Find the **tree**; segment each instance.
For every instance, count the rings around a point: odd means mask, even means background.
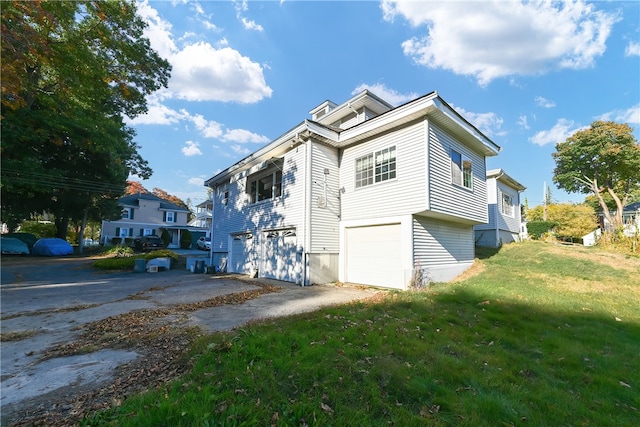
[[[546,211],[547,219],[544,218],[544,206],[537,206],[527,211],[527,218],[530,223],[537,222],[545,222],[554,224],[553,229],[554,235],[560,239],[579,239],[590,232],[597,228],[597,216],[593,208],[586,204],[579,204],[564,203],[560,204],[550,204],[546,206]]]
[[[127,176],[133,174],[146,178],[151,175],[151,169],[138,153],[133,130],[124,124],[123,116],[133,117],[147,111],[146,96],[159,88],[167,86],[170,70],[168,62],[158,56],[142,33],[146,24],[137,16],[134,2],[120,0],[109,2],[78,1],[74,2],[3,2],[2,11],[2,171],[2,219],[17,222],[33,213],[46,211],[54,214],[58,237],[65,237],[69,221],[100,215],[100,211],[113,211],[125,188]]]
[[[623,209],[632,193],[640,188],[640,147],[634,137],[630,126],[609,121],[594,121],[589,129],[578,131],[563,142],[556,144],[556,152],[552,154],[556,162],[553,178],[558,187],[570,192],[592,193],[597,199],[604,216],[616,230],[623,227],[622,215]],[[612,213],[604,198],[607,193],[615,203],[615,214]]]

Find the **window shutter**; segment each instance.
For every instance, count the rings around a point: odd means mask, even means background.
[[[116,227],[115,233],[116,237],[119,237],[120,235],[120,228],[118,227]]]
[[[141,228],[139,230],[139,236],[143,236],[144,234],[144,230],[145,229]]]
[[[173,221],[175,223],[177,223],[177,217],[178,213],[176,212],[174,212]]]
[[[128,236],[134,237],[133,236],[133,228],[130,228],[129,231]]]
[[[134,215],[135,209],[134,208],[130,208],[130,219],[134,220],[132,219],[134,219]]]
[[[166,211],[163,211],[163,222],[166,222],[166,215],[167,215]]]

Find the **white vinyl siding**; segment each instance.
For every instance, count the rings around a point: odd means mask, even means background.
[[[425,217],[414,217],[413,226],[414,266],[427,269],[432,280],[439,281],[448,281],[461,273],[474,262],[474,234],[472,226]]]
[[[427,187],[425,154],[426,146],[425,126],[423,121],[417,121],[404,128],[390,132],[361,144],[345,149],[340,163],[340,187],[345,190],[341,193],[342,201],[342,220],[354,220],[401,215],[410,212],[419,212],[425,210],[426,195]],[[390,147],[396,147],[396,178],[356,189],[354,176],[356,159],[371,153],[375,153]]]
[[[471,150],[431,124],[429,128],[429,135],[430,209],[434,212],[455,216],[476,223],[485,223],[487,219],[486,167],[484,157],[480,154]],[[450,154],[452,149],[460,153],[462,157],[470,160],[473,168],[472,172],[473,178],[472,190],[452,183],[451,162]]]
[[[498,181],[497,185],[498,187],[498,196],[497,200],[499,204],[498,209],[499,215],[498,228],[504,230],[514,233],[520,233],[520,216],[519,195],[517,191],[509,187]],[[505,214],[508,209],[504,204],[504,200],[503,195],[508,196],[511,200],[511,215]]]
[[[311,143],[312,154],[311,159],[312,166],[310,206],[310,215],[311,231],[309,252],[332,252],[337,253],[339,249],[339,225],[341,212],[340,201],[338,158],[337,149],[317,143]],[[325,179],[327,188],[325,192]],[[325,170],[329,173],[324,174]]]

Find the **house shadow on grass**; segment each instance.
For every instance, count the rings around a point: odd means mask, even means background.
[[[488,247],[476,246],[475,249],[475,257],[482,260],[483,259],[488,259],[495,255],[500,251],[501,247],[493,248],[495,247]]]

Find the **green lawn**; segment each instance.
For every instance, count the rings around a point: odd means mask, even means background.
[[[141,426],[271,426],[409,426],[416,425],[453,426],[636,426],[640,419],[640,259],[579,247],[564,247],[541,243],[507,245],[495,254],[486,250],[466,278],[451,284],[433,284],[428,291],[395,293],[376,300],[328,309],[309,314],[252,325],[230,333],[212,335],[198,342],[191,352],[192,372],[166,387],[126,399],[121,406],[86,419],[84,423]]]

